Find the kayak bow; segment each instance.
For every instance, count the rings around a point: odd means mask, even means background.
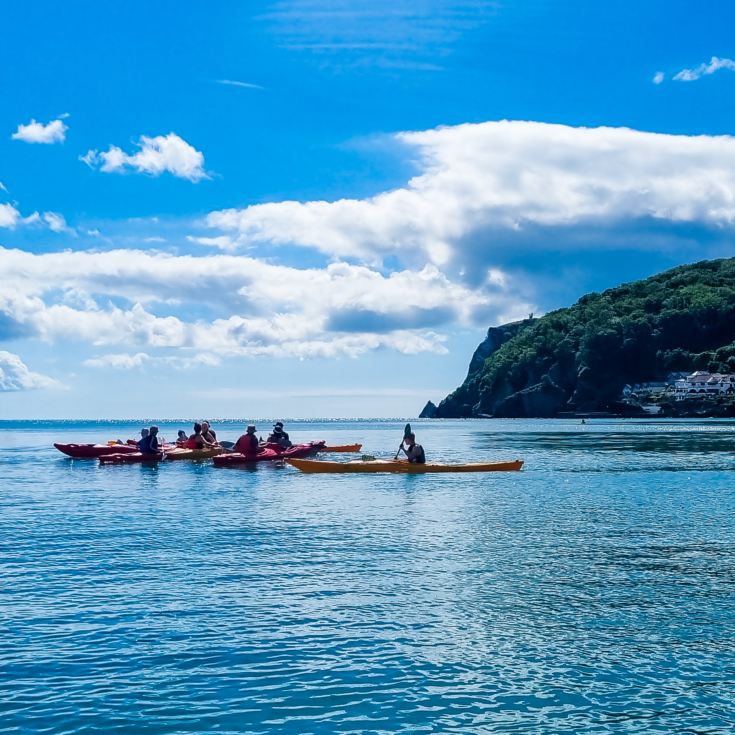
[[[73,443],[66,444],[60,443],[54,443],[54,447],[61,452],[72,458],[97,458],[103,456],[114,454],[133,453],[138,451],[137,447],[126,445],[79,444]]]
[[[344,445],[328,446],[324,446],[319,452],[344,453],[354,453],[359,452],[362,448],[362,444],[356,444]]]

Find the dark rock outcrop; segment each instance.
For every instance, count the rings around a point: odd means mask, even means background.
[[[419,415],[419,418],[435,418],[436,416],[437,407],[432,401],[428,401],[424,407]]]

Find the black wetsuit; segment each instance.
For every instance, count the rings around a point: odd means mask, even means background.
[[[418,444],[414,444],[405,450],[409,463],[424,464],[426,463],[425,453],[423,447]]]

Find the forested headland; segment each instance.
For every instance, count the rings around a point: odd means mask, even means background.
[[[670,373],[700,370],[716,373],[735,373],[735,257],[677,267],[652,277],[581,297],[575,305],[553,311],[541,317],[490,328],[487,336],[474,353],[466,380],[432,411],[437,418],[490,416],[497,417],[541,417],[602,412],[623,415],[635,413],[635,407],[621,402],[621,393],[626,384],[665,380]],[[735,416],[735,406],[730,403],[714,413]],[[671,406],[668,415],[684,415],[681,407]]]

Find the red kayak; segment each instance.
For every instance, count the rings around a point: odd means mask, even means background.
[[[213,457],[214,465],[220,467],[227,467],[241,465],[252,464],[265,461],[271,461],[279,459],[282,456],[277,452],[271,449],[265,448],[256,453],[252,454],[231,453],[223,454]]]
[[[97,458],[113,454],[127,454],[137,452],[137,446],[132,446],[121,444],[112,445],[102,444],[77,444],[73,443],[69,444],[54,443],[54,447],[68,456],[74,458]]]
[[[250,464],[265,461],[272,461],[281,459],[298,458],[303,458],[317,453],[326,445],[324,441],[296,445],[284,450],[272,443],[268,445],[256,454],[250,454],[232,453],[219,455],[213,458],[214,466],[225,467]]]
[[[323,441],[315,441],[294,445],[286,449],[282,449],[277,443],[268,443],[263,446],[274,451],[282,458],[296,458],[305,457],[323,450],[327,442]]]
[[[164,460],[164,453],[157,453],[153,454],[149,453],[144,454],[136,451],[132,452],[111,454],[99,456],[99,460],[100,464],[125,464],[148,463],[155,463]]]
[[[326,441],[320,441],[316,442],[310,442],[307,444],[303,444],[295,445],[283,451],[281,456],[285,459],[290,458],[303,458],[317,453],[323,450],[326,445]]]

